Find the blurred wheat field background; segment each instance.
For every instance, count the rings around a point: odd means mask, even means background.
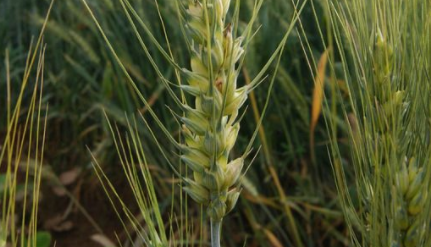
[[[401,246],[431,246],[428,235],[431,212],[429,193],[431,174],[429,167],[430,102],[431,6],[427,1],[357,0],[348,1],[318,0],[231,0],[226,22],[228,28],[233,22],[233,33],[250,29],[251,40],[243,45],[246,52],[242,66],[238,69],[238,87],[251,85],[264,67],[263,82],[251,92],[240,112],[241,128],[229,158],[240,157],[249,146],[251,151],[245,160],[244,173],[235,185],[241,192],[233,210],[223,218],[220,236],[222,246]],[[177,147],[165,134],[180,142],[185,137],[180,121],[173,112],[181,112],[172,96],[171,87],[182,102],[195,102],[190,96],[179,91],[176,82],[183,75],[160,50],[164,50],[180,67],[190,69],[191,50],[187,38],[186,14],[192,4],[212,5],[216,1],[144,0],[54,0],[0,0],[0,214],[0,247],[11,246],[47,247],[52,246],[213,246],[209,213],[182,189],[189,184],[173,171],[172,166],[184,177],[193,177],[193,171],[181,162]],[[259,12],[255,12],[258,3],[262,3]]]

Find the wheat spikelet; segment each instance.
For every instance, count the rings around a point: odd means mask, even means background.
[[[414,157],[409,160],[407,160],[401,169],[396,175],[396,182],[395,186],[396,190],[394,200],[395,232],[396,232],[393,243],[397,246],[413,247],[418,246],[420,239],[422,239],[425,233],[425,226],[422,218],[419,217],[425,204],[428,199],[428,195],[425,183],[424,184],[425,172],[423,167],[419,167],[417,161]]]

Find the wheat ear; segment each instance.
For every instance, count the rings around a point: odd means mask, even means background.
[[[187,74],[188,87],[184,87],[195,99],[195,107],[185,106],[185,116],[180,119],[184,123],[182,131],[185,139],[181,158],[193,171],[193,179],[188,179],[188,184],[184,189],[194,200],[207,206],[208,214],[212,221],[219,222],[235,206],[240,190],[235,187],[244,165],[244,157],[229,161],[229,154],[236,141],[239,129],[239,122],[235,122],[239,109],[247,99],[248,87],[237,88],[237,79],[238,73],[234,66],[244,52],[241,46],[241,38],[234,40],[232,36],[232,26],[224,24],[229,6],[229,1],[216,0],[209,3],[202,3],[196,0],[189,3],[187,12],[189,19],[187,28],[192,38],[192,47],[191,70]]]
[[[375,82],[374,87],[370,88],[369,94],[370,100],[376,102],[377,107],[372,108],[372,114],[380,124],[377,124],[376,133],[379,138],[375,141],[377,145],[377,152],[383,154],[383,158],[377,169],[389,169],[382,174],[386,174],[386,178],[382,180],[385,190],[391,192],[389,197],[382,195],[383,200],[387,200],[387,202],[380,202],[377,198],[373,207],[371,204],[371,208],[390,202],[391,206],[389,207],[391,212],[387,212],[388,218],[388,227],[387,232],[389,241],[391,246],[406,247],[420,246],[421,239],[423,239],[426,230],[425,223],[420,216],[423,208],[428,200],[425,165],[419,163],[425,160],[418,160],[409,150],[409,143],[400,141],[406,139],[406,133],[397,131],[403,126],[403,120],[410,104],[405,91],[395,87],[393,72],[395,61],[392,47],[383,36],[380,32],[378,32],[375,45],[373,59],[374,68],[373,70]],[[368,218],[368,225],[375,224],[375,220],[376,214],[371,213],[372,217]],[[376,229],[383,232],[386,227],[384,222]],[[395,127],[387,123],[392,122]],[[390,176],[392,169],[394,176]],[[368,197],[373,197],[372,192]]]
[[[186,72],[188,85],[181,87],[187,92],[194,97],[194,107],[184,104],[185,114],[181,119],[183,123],[182,130],[185,141],[182,150],[181,160],[193,171],[193,178],[186,178],[187,185],[184,189],[190,197],[207,208],[207,214],[211,220],[212,246],[219,246],[221,221],[226,214],[234,208],[240,193],[237,183],[244,166],[244,156],[230,161],[229,154],[237,139],[240,124],[237,118],[239,110],[246,100],[249,89],[246,85],[238,89],[237,84],[238,71],[235,66],[244,53],[241,37],[234,39],[232,33],[232,24],[226,24],[226,16],[229,9],[230,0],[215,0],[211,1],[190,1],[187,7],[187,31],[191,38],[191,70]]]

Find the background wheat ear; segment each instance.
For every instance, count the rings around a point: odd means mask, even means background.
[[[430,101],[431,92],[429,74],[431,70],[429,59],[431,51],[429,40],[430,30],[430,4],[426,1],[395,1],[385,0],[373,1],[355,0],[350,2],[326,1],[330,13],[337,54],[341,59],[343,72],[338,74],[332,66],[332,73],[341,77],[347,84],[349,102],[342,104],[342,110],[345,117],[352,157],[349,162],[353,165],[354,173],[349,175],[342,161],[341,144],[337,139],[339,128],[334,118],[328,115],[326,119],[332,136],[331,145],[334,172],[346,220],[350,227],[353,243],[357,246],[398,246],[402,247],[421,246],[430,246],[431,240],[426,234],[429,230],[431,208],[428,191],[430,187],[430,159],[431,144],[428,137],[431,132],[430,118],[431,114]],[[340,99],[342,88],[338,87],[331,99]],[[327,110],[335,110],[329,106],[334,102],[326,101]]]

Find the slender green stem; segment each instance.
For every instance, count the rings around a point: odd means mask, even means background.
[[[220,247],[220,240],[221,222],[222,224],[221,220],[219,221],[215,221],[211,219],[211,247]]]

